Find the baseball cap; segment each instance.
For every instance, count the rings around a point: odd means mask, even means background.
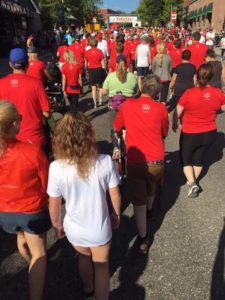
[[[21,67],[27,65],[28,61],[28,58],[26,50],[21,48],[15,48],[10,51],[9,60],[15,67]]]

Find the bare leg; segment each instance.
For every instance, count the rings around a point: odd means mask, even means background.
[[[92,88],[92,96],[94,103],[95,108],[97,105],[97,87],[95,86],[90,87]]]
[[[31,259],[29,267],[29,282],[30,300],[41,300],[45,281],[46,269],[47,260],[46,253],[46,243],[47,233],[42,234],[38,235],[26,233],[24,233],[31,255]]]
[[[195,178],[194,171],[192,166],[185,166],[183,169],[184,174],[189,184],[193,183],[194,181],[195,183]]]
[[[142,78],[143,77],[139,76],[137,78],[139,90],[141,91],[142,82]]]
[[[199,179],[198,178],[201,173],[203,167],[201,166],[193,166],[194,171],[195,179]]]
[[[147,232],[146,215],[146,205],[139,206],[135,206],[135,204],[133,207],[134,211],[134,215],[136,224],[138,231],[139,236],[142,238],[146,237]]]
[[[94,264],[95,274],[95,296],[96,300],[107,300],[109,297],[109,288],[110,284],[109,279],[109,268],[108,264],[110,247],[110,243],[107,244],[102,246],[96,247],[92,247],[91,249],[92,255],[92,259]]]
[[[99,104],[102,104],[103,95],[102,88],[99,88]]]
[[[29,263],[30,263],[31,257],[31,255],[25,238],[24,234],[25,233],[21,231],[17,233],[17,243],[18,249],[23,258]]]

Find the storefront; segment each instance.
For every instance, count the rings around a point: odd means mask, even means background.
[[[25,46],[26,37],[33,29],[38,27],[38,24],[34,24],[34,22],[37,22],[37,14],[39,17],[39,12],[35,2],[27,0],[20,0],[14,1],[0,0],[0,21],[1,19],[0,28],[0,58],[8,56],[9,50],[17,44],[21,46]]]
[[[214,31],[219,33],[222,29],[223,30],[225,18],[225,0],[191,0],[188,6],[188,21],[189,25],[193,30],[202,29],[207,29],[212,28]]]

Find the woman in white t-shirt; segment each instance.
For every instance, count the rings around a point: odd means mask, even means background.
[[[107,300],[109,292],[109,280],[108,259],[112,234],[111,227],[115,229],[119,227],[120,219],[120,207],[119,176],[115,169],[110,156],[106,155],[98,155],[96,142],[91,124],[87,117],[79,112],[71,112],[64,115],[64,117],[57,123],[53,138],[53,152],[56,159],[50,166],[48,187],[50,216],[54,227],[59,238],[66,236],[69,241],[79,254],[79,271],[83,284],[84,293],[86,296],[95,295],[96,300],[104,299]],[[107,190],[111,198],[113,211],[110,218],[106,198]],[[61,206],[62,196],[65,201],[65,206],[66,212],[63,224],[61,222]],[[93,263],[95,276],[94,277],[95,283],[93,287],[93,274],[92,265]]]

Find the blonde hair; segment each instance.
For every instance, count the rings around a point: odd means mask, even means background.
[[[68,50],[67,49],[64,53],[63,58],[64,56],[64,59],[66,62],[74,64],[74,65],[77,64],[77,61],[72,51]]]
[[[93,166],[97,158],[97,146],[93,129],[90,121],[85,115],[80,112],[68,112],[64,116],[56,125],[53,136],[53,153],[56,159],[64,160],[70,164],[75,164],[77,169],[78,175],[84,179],[88,177],[90,170]]]
[[[6,145],[6,143],[5,141],[8,135],[11,128],[12,123],[17,120],[18,120],[19,116],[19,114],[16,108],[11,102],[4,100],[0,100],[0,155],[1,157],[4,153]]]
[[[117,77],[121,83],[125,83],[127,79],[127,69],[125,61],[122,60],[121,59],[117,65],[116,72]]]
[[[161,43],[157,45],[157,54],[156,56],[158,65],[161,67],[162,67],[163,59],[165,51],[165,45],[162,43]]]
[[[28,51],[28,56],[30,61],[34,60],[38,60],[38,54],[36,53],[29,53]]]

